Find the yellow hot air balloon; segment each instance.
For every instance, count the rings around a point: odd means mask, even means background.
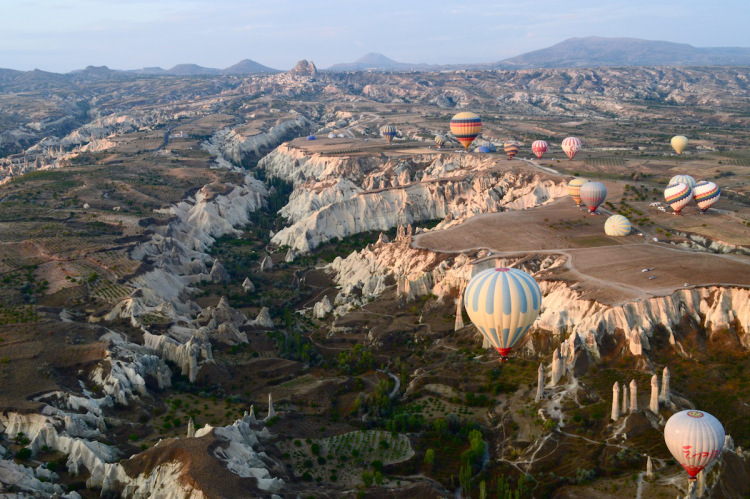
[[[573,178],[568,184],[567,188],[569,194],[576,203],[577,207],[581,205],[581,200],[580,193],[581,187],[589,180],[581,178]]]
[[[688,139],[684,136],[674,136],[671,140],[671,145],[677,154],[680,155],[688,145]]]
[[[457,114],[451,119],[450,126],[450,130],[459,142],[468,150],[468,148],[481,131],[482,127],[481,119],[477,114],[470,112],[462,112]]]

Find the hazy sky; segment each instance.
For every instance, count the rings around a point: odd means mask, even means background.
[[[635,0],[615,2],[604,0],[535,0],[519,1],[491,0],[463,1],[387,0],[372,1],[350,0],[39,0],[35,1],[7,0],[0,17],[0,68],[31,69],[65,72],[91,65],[104,65],[121,70],[153,66],[168,68],[179,63],[194,63],[204,66],[223,68],[247,58],[278,69],[288,69],[304,57],[323,69],[337,62],[351,62],[367,52],[379,52],[401,62],[452,63],[494,61],[551,45],[571,37],[598,36],[620,36],[687,43],[697,46],[750,46],[750,32],[746,29],[750,13],[750,0]]]

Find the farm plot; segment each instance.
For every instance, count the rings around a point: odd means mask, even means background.
[[[360,485],[362,471],[374,467],[402,462],[411,458],[415,453],[406,435],[376,430],[351,432],[327,438],[299,440],[288,440],[279,444],[285,458],[293,463],[294,473],[306,481],[319,481],[337,482],[344,486]]]

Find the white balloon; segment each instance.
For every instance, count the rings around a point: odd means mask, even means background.
[[[674,414],[666,423],[664,435],[665,441],[671,453],[687,472],[691,480],[696,479],[697,474],[719,456],[723,449],[725,440],[725,432],[721,423],[713,416],[705,411],[693,410],[686,410]]]

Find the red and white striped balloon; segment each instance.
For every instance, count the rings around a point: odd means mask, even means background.
[[[562,142],[562,148],[563,150],[571,161],[573,159],[580,148],[582,144],[581,140],[575,137],[566,137]]]
[[[532,151],[540,160],[548,148],[548,143],[543,140],[537,140],[532,143]]]

